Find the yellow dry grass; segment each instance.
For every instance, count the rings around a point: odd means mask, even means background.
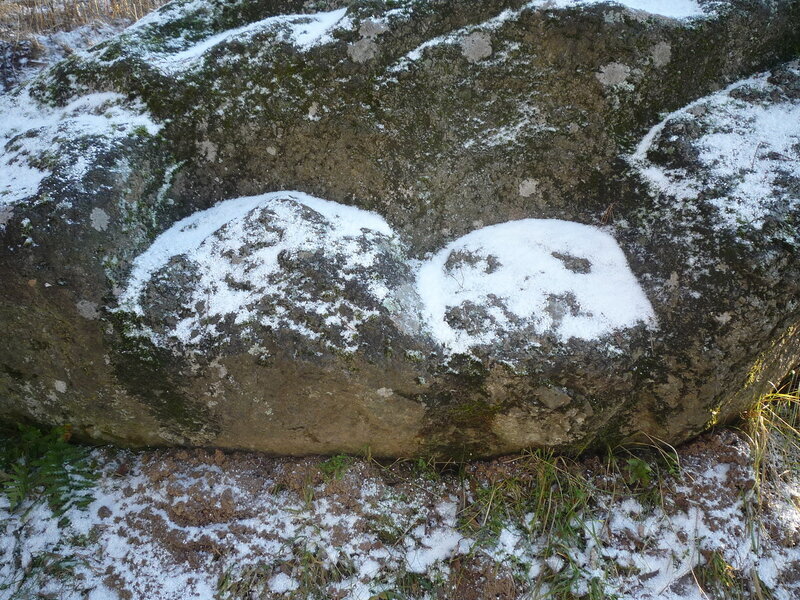
[[[27,39],[36,34],[42,34],[57,31],[68,31],[90,23],[123,20],[134,21],[165,3],[167,0],[0,0],[0,37],[12,40]]]

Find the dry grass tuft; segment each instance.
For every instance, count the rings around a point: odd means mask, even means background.
[[[135,21],[156,8],[164,4],[166,0],[0,0],[0,39],[11,41],[30,38],[34,35],[62,31],[69,31],[81,26],[98,22],[112,22],[120,20]]]
[[[745,415],[748,433],[753,451],[758,489],[768,482],[791,484],[800,482],[800,372],[794,370],[773,392],[765,396]]]

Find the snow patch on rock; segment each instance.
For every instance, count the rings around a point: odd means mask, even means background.
[[[155,135],[162,127],[153,122],[141,104],[129,101],[121,94],[106,92],[89,94],[73,100],[64,107],[50,107],[41,104],[31,97],[27,88],[22,88],[17,94],[0,96],[0,148],[4,149],[0,157],[0,205],[16,203],[36,194],[42,181],[52,174],[51,165],[67,156],[71,161],[63,174],[73,180],[80,180],[93,165],[92,158],[107,152],[117,142],[135,133],[141,127],[150,135]],[[69,155],[68,148],[71,143],[87,136],[94,137],[88,157],[85,151],[73,157]]]
[[[676,19],[684,19],[699,18],[710,15],[707,11],[700,3],[695,0],[618,0],[610,3],[621,5],[632,10],[640,11],[659,16]],[[595,4],[603,0],[589,0],[581,3],[586,5]]]
[[[68,31],[53,31],[36,34],[29,34],[35,51],[26,56],[21,56],[18,60],[18,68],[15,68],[10,80],[6,82],[7,86],[6,91],[31,79],[46,67],[74,54],[83,54],[84,50],[119,33],[130,22],[122,19],[115,19],[113,23],[95,21],[75,28]],[[3,91],[3,85],[0,81],[0,95]]]
[[[121,309],[160,320],[173,311],[181,316],[167,324],[166,336],[189,345],[209,336],[222,337],[219,322],[240,326],[256,323],[275,329],[288,328],[314,340],[322,335],[296,314],[312,315],[325,326],[345,330],[346,350],[354,351],[357,326],[386,308],[395,322],[410,333],[426,332],[449,352],[466,352],[477,346],[498,343],[516,333],[533,336],[551,335],[564,342],[570,339],[597,340],[613,332],[641,324],[656,326],[655,314],[614,238],[597,228],[567,221],[529,219],[485,227],[458,239],[425,261],[415,263],[407,258],[402,243],[384,219],[371,212],[315,198],[300,192],[280,192],[225,201],[181,220],[159,236],[145,253],[136,258],[126,288],[120,298]],[[369,298],[355,301],[343,292],[354,281],[366,288]],[[325,285],[343,293],[327,294],[305,283],[318,277],[325,279]],[[389,281],[384,273],[408,270],[409,280]],[[395,266],[386,271],[385,260],[391,260]],[[160,335],[151,335],[156,343],[165,341]],[[179,296],[179,307],[168,304]],[[151,314],[155,305],[163,313]]]
[[[652,326],[656,323],[654,311],[627,263],[625,256],[616,241],[608,234],[595,227],[560,220],[526,219],[491,226],[475,231],[453,242],[422,264],[418,274],[417,289],[423,302],[425,318],[435,338],[454,352],[463,352],[474,346],[495,343],[510,333],[527,329],[536,335],[551,334],[564,342],[572,338],[591,340],[642,323]]]
[[[324,269],[323,262],[336,272],[330,283],[342,291],[349,280],[360,279],[377,305],[389,295],[389,288],[377,277],[370,279],[363,276],[363,270],[376,266],[380,244],[391,245],[395,237],[388,224],[374,213],[316,198],[300,192],[279,192],[257,196],[232,199],[186,217],[161,234],[146,251],[135,260],[127,286],[120,299],[121,308],[141,315],[146,313],[147,296],[154,293],[149,284],[166,282],[162,294],[183,293],[182,302],[185,315],[171,327],[168,335],[184,343],[195,342],[208,335],[221,335],[217,327],[209,322],[233,316],[233,325],[241,325],[256,319],[264,326],[289,328],[314,339],[320,336],[291,314],[293,308],[322,317],[326,325],[339,326],[354,334],[356,324],[371,316],[371,312],[350,302],[342,294],[324,298],[302,288],[288,264],[295,259],[310,263],[310,269]],[[189,276],[188,288],[181,290],[175,274]],[[268,303],[273,310],[264,310]]]
[[[333,41],[332,31],[336,29],[350,29],[353,23],[346,16],[347,8],[342,8],[333,11],[308,14],[297,14],[272,16],[241,27],[223,31],[200,40],[186,40],[178,52],[153,52],[153,61],[162,71],[171,72],[184,70],[198,64],[204,55],[215,46],[236,40],[245,42],[254,36],[270,32],[275,33],[275,42],[292,44],[303,53],[313,48]],[[150,25],[157,25],[166,19],[167,14],[174,17],[171,12],[158,12],[140,21],[128,29],[134,31]],[[195,5],[183,6],[183,12],[188,14],[190,7],[194,10],[199,10]]]
[[[771,82],[768,72],[737,82],[717,93],[700,99],[669,115],[649,131],[629,160],[656,192],[662,193],[679,201],[687,211],[700,206],[716,208],[717,228],[734,231],[743,226],[760,230],[770,214],[781,215],[786,211],[800,206],[800,197],[795,186],[787,185],[791,174],[800,172],[800,91],[787,96],[781,88]],[[800,67],[795,63],[786,73],[800,77]],[[676,142],[683,142],[684,148],[672,147]],[[685,155],[681,162],[673,158],[681,154]]]

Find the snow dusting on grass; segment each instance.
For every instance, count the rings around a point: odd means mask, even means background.
[[[436,339],[454,351],[462,352],[475,345],[492,343],[511,331],[528,329],[535,334],[551,333],[563,341],[573,338],[584,340],[597,339],[616,330],[632,327],[641,322],[651,326],[656,324],[653,309],[629,267],[622,251],[612,237],[595,227],[559,220],[527,219],[481,228],[451,243],[422,265],[417,280],[417,290],[423,302],[426,320]]]
[[[360,459],[349,460],[345,469],[334,474],[325,466],[338,458],[277,459],[255,454],[184,450],[132,452],[104,449],[93,452],[100,478],[87,511],[72,508],[61,521],[43,504],[26,504],[13,511],[0,495],[0,587],[0,598],[7,600],[19,588],[65,599],[200,600],[254,597],[357,600],[400,597],[409,600],[501,598],[507,600],[572,596],[626,600],[706,600],[722,583],[733,597],[750,597],[755,586],[774,600],[792,600],[800,591],[799,513],[774,490],[761,505],[753,492],[754,474],[742,436],[721,430],[680,449],[669,469],[653,452],[646,461],[623,454],[610,463],[593,458],[578,462],[537,453],[463,465],[460,470],[440,471],[424,461],[394,463],[391,467]],[[653,480],[643,479],[629,464],[646,464]]]
[[[23,55],[11,56],[11,64],[19,64],[17,68],[7,75],[11,75],[12,80],[9,84],[19,85],[32,78],[44,68],[72,54],[80,52],[120,32],[126,24],[123,20],[112,23],[95,22],[66,31],[59,31],[37,34],[29,34],[26,39],[20,40],[19,44],[23,48],[14,50],[14,55],[18,52]],[[2,91],[2,82],[0,82],[0,91]],[[27,52],[24,48],[31,48]]]
[[[800,204],[800,196],[794,188],[791,175],[800,171],[800,93],[796,90],[781,88],[780,81],[769,74],[762,74],[733,84],[720,92],[696,101],[669,115],[643,138],[630,160],[655,190],[681,202],[685,208],[705,206],[713,207],[719,228],[735,231],[741,227],[760,229],[769,215],[780,216]],[[796,76],[800,72],[796,64],[787,69]]]

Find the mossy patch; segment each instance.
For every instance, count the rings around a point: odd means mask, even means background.
[[[134,314],[120,311],[109,314],[115,328],[111,357],[114,374],[131,395],[140,399],[151,410],[153,415],[165,430],[189,443],[198,434],[208,435],[219,427],[213,420],[206,406],[188,398],[180,382],[182,361],[168,350],[157,346],[141,332],[141,320]]]

